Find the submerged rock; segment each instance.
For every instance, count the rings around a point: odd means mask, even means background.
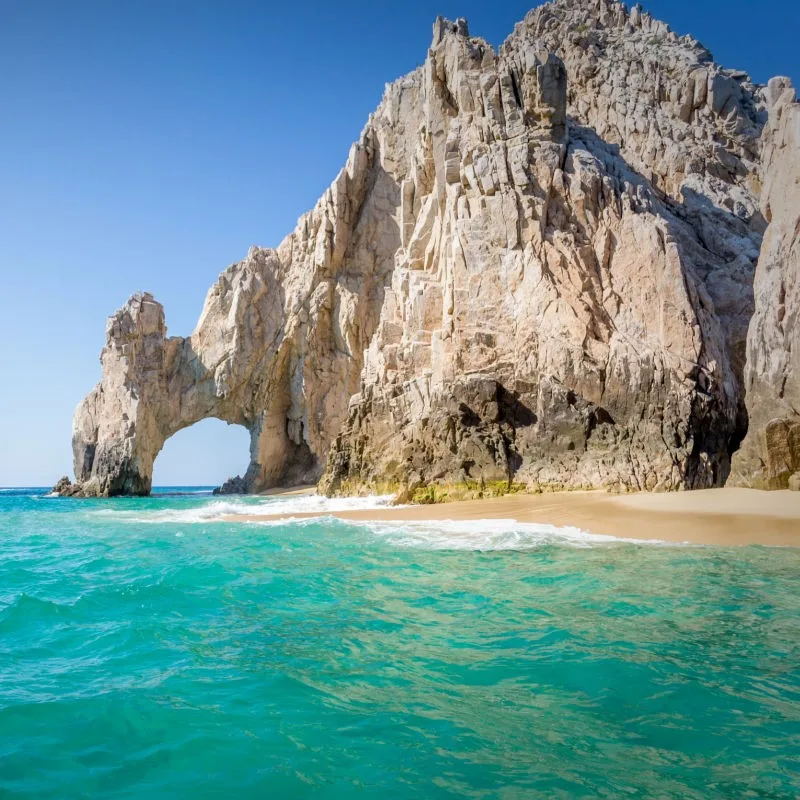
[[[555,1],[531,12],[497,52],[460,21],[437,20],[425,64],[389,86],[331,187],[276,250],[252,248],[245,260],[228,268],[209,292],[198,325],[190,337],[167,337],[163,308],[148,293],[136,294],[109,320],[102,356],[103,378],[77,409],[73,429],[75,472],[81,491],[100,495],[147,494],[151,487],[153,462],[169,435],[209,416],[249,428],[252,458],[245,476],[221,486],[246,491],[317,480],[328,493],[359,491],[387,483],[415,489],[433,484],[669,490],[722,485],[745,428],[744,355],[753,302],[753,274],[765,225],[759,203],[765,96],[745,75],[716,66],[705,49],[642,12],[611,0]],[[773,222],[767,240],[786,241]]]

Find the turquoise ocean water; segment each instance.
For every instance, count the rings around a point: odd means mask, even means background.
[[[800,550],[732,549],[623,543],[538,526],[491,522],[425,525],[353,524],[327,519],[266,525],[212,522],[214,514],[249,509],[305,510],[320,499],[220,499],[201,494],[104,501],[51,499],[34,490],[0,490],[0,798],[597,798],[796,798],[800,793]]]

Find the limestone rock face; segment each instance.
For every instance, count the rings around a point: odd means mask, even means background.
[[[614,44],[637,31],[621,4],[556,2],[528,16],[495,56],[480,40],[470,39],[458,25],[436,31],[419,89],[425,115],[414,153],[423,153],[426,172],[403,185],[403,243],[364,367],[361,392],[351,400],[347,423],[333,445],[322,487],[330,493],[388,481],[410,484],[513,481],[541,487],[605,486],[622,489],[680,489],[722,484],[743,429],[742,354],[752,302],[750,285],[760,239],[748,187],[733,180],[717,186],[707,161],[692,166],[698,202],[709,210],[701,221],[690,222],[692,211],[679,201],[682,176],[672,160],[664,167],[677,196],[664,193],[625,160],[626,150],[599,137],[590,125],[599,118],[602,94],[613,82]],[[543,48],[541,35],[550,34],[553,46],[564,41],[563,17],[578,6],[588,29],[612,13],[593,63],[598,82],[592,84],[564,46],[565,62]],[[679,103],[661,102],[657,93],[640,112],[655,127],[698,128],[700,137],[715,138],[715,111],[698,112],[699,122],[683,121]],[[684,63],[699,58],[696,45],[671,39],[679,67],[660,69],[660,93],[670,98],[684,82]],[[741,144],[757,149],[758,117],[752,96],[734,107],[744,115]],[[733,197],[747,199],[736,216],[715,202]],[[639,164],[646,150],[626,134],[632,162]],[[576,104],[572,71],[582,80],[586,106]]]
[[[221,486],[214,488],[212,493],[215,495],[237,495],[249,493],[247,483],[243,477],[237,475],[225,481]]]
[[[533,10],[516,26],[514,37],[541,42],[564,60],[568,74],[568,112],[577,123],[591,128],[599,137],[616,148],[631,168],[648,180],[657,194],[666,196],[674,213],[694,228],[701,243],[724,265],[721,270],[700,260],[695,262],[727,334],[730,355],[738,375],[743,371],[747,330],[752,310],[752,280],[765,223],[759,210],[761,133],[766,119],[764,88],[755,86],[745,72],[723,68],[713,62],[711,54],[691,36],[678,37],[665,23],[653,18],[637,4],[630,12],[616,0],[557,0]]]
[[[766,488],[800,488],[800,104],[788,78],[775,78],[768,85],[769,122],[763,133],[764,189],[761,198],[763,213],[769,222],[755,276],[755,310],[747,340],[746,396],[749,419],[748,434],[735,458],[733,479],[737,484]]]
[[[696,42],[613,0],[557,0],[529,14],[497,52],[469,32],[466,22],[437,19],[425,65],[389,86],[332,186],[276,250],[252,249],[244,261],[229,268],[210,291],[196,329],[188,338],[167,337],[163,309],[149,294],[135,295],[109,322],[101,380],[75,414],[73,440],[78,490],[91,495],[138,494],[150,491],[153,462],[169,435],[208,416],[249,428],[252,458],[242,486],[248,491],[320,478],[327,493],[357,491],[383,483],[517,482],[532,486],[676,489],[720,485],[746,426],[743,385],[745,342],[753,305],[752,280],[765,223],[758,204],[764,94],[743,74],[720,69]]]
[[[681,202],[688,193],[698,194],[743,219],[750,219],[758,210],[759,136],[765,120],[760,91],[744,72],[724,69],[712,61],[711,53],[690,36],[679,37],[664,23],[653,18],[638,5],[629,12],[623,3],[607,0],[557,0],[533,10],[516,27],[512,40],[538,41],[564,60],[569,77],[568,110],[571,116],[593,129],[604,141],[617,146],[630,166],[650,181],[654,187]]]
[[[167,337],[163,308],[148,294],[135,294],[109,321],[102,355],[103,379],[76,409],[73,426],[74,472],[83,495],[147,494],[151,489],[153,462],[166,440],[179,430],[209,416],[247,427],[251,434],[250,465],[243,481],[247,491],[318,479],[330,443],[346,415],[348,397],[357,390],[364,352],[377,322],[386,276],[391,270],[400,235],[390,216],[399,202],[399,187],[386,177],[377,154],[382,141],[370,125],[351,150],[346,166],[313,210],[299,220],[296,230],[275,250],[252,248],[246,259],[225,271],[209,292],[197,327],[189,338]]]
[[[62,497],[82,496],[82,487],[78,484],[73,484],[70,480],[68,476],[64,476],[56,482],[52,490],[52,494]]]

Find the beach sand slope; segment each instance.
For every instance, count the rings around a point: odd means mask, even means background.
[[[576,527],[591,533],[634,539],[647,539],[724,546],[756,545],[800,547],[800,493],[785,491],[770,492],[739,488],[724,488],[687,492],[656,494],[613,495],[601,491],[522,495],[430,505],[401,506],[325,513],[292,514],[293,519],[327,516],[356,521],[417,521],[498,519]],[[225,521],[248,522],[276,521],[289,517],[279,514],[225,515]]]

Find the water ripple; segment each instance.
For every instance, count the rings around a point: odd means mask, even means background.
[[[18,493],[0,500],[0,788],[2,797],[226,797],[527,798],[620,797],[663,798],[798,797],[800,781],[800,551],[666,547],[592,539],[579,531],[486,522],[425,525],[357,525],[329,519],[261,526],[211,523],[205,513],[214,499],[180,494],[140,501],[38,502]]]

